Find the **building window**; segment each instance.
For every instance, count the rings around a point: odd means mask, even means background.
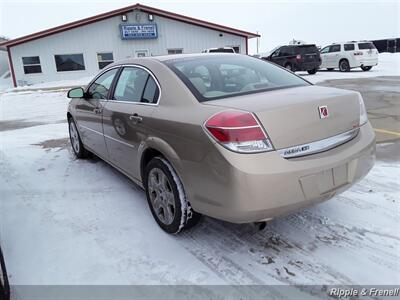
[[[32,56],[30,57],[22,57],[22,59],[24,71],[25,74],[42,73],[41,67],[40,60],[39,56]]]
[[[169,55],[172,54],[181,54],[183,53],[183,49],[179,48],[181,49],[167,49]]]
[[[97,56],[99,69],[102,69],[108,65],[114,62],[113,55],[113,53],[111,52],[105,52],[101,53],[97,53]]]
[[[56,68],[58,72],[66,71],[70,71],[85,70],[85,68],[83,54],[69,54],[65,55],[55,55],[55,58]]]

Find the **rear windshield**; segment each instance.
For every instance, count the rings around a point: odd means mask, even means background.
[[[309,85],[308,82],[286,70],[271,63],[255,58],[243,55],[220,55],[216,56],[206,55],[202,57],[198,56],[194,57],[173,59],[163,62],[169,66],[188,87],[200,102],[265,91],[276,89]]]
[[[358,43],[358,46],[359,50],[374,49],[376,49],[373,43],[369,42],[365,43]]]
[[[297,52],[299,54],[305,54],[318,53],[318,48],[314,45],[308,45],[304,46],[296,46]]]
[[[236,52],[232,49],[227,49],[222,48],[218,49],[211,49],[207,52],[214,53],[234,53]]]

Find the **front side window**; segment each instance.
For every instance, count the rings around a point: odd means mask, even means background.
[[[105,52],[101,53],[97,53],[97,56],[99,69],[102,69],[108,65],[114,62],[113,55],[113,53],[111,52]]]
[[[183,49],[168,49],[167,52],[168,50],[168,55],[175,54],[181,54],[183,53]]]
[[[281,48],[277,48],[279,49],[274,50],[271,56],[272,57],[278,57],[280,54]]]
[[[95,99],[107,99],[108,93],[114,78],[118,70],[118,68],[114,68],[116,69],[111,69],[111,70],[104,73],[95,80],[91,85],[88,90],[88,92],[90,96],[90,98]]]
[[[369,42],[365,42],[363,43],[358,43],[358,46],[359,50],[363,50],[376,49],[376,48],[373,43]]]
[[[42,72],[41,67],[40,60],[39,56],[32,56],[28,57],[22,57],[23,67],[25,75],[26,74],[40,73]]]
[[[200,102],[253,93],[262,92],[275,89],[286,88],[297,86],[304,86],[310,84],[301,78],[271,63],[251,57],[239,55],[226,55],[214,57],[210,56],[172,59],[163,62],[172,69],[193,93]]]
[[[56,68],[58,72],[67,71],[72,71],[85,70],[85,66],[84,61],[83,54],[67,54],[65,55],[55,55],[55,58]]]
[[[354,44],[344,44],[344,50],[347,51],[351,51],[355,50],[355,48]]]
[[[119,101],[136,102],[144,102],[148,103],[154,101],[150,94],[149,90],[146,95],[147,99],[143,101],[142,97],[144,94],[144,90],[149,78],[151,77],[148,72],[140,68],[132,67],[125,67],[121,73],[117,82],[114,94],[114,99]]]
[[[329,52],[340,52],[341,46],[339,45],[332,45],[331,47],[330,45],[330,49]]]
[[[330,46],[326,46],[328,47],[323,48],[320,53],[322,54],[327,53],[329,52]]]

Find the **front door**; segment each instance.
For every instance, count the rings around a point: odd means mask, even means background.
[[[104,134],[109,156],[111,162],[134,178],[140,179],[140,162],[138,156],[138,149],[142,141],[146,140],[149,135],[152,121],[151,117],[158,101],[159,93],[159,88],[154,78],[148,71],[141,67],[129,66],[124,68],[120,74],[113,93],[112,99],[108,101],[104,109],[103,116],[103,122]]]
[[[340,55],[341,49],[341,45],[339,44],[334,44],[336,45],[331,45],[329,49],[329,57],[330,65],[335,68],[336,68],[339,66],[339,62],[341,57]]]
[[[86,97],[80,100],[76,108],[76,115],[75,113],[76,120],[83,143],[92,151],[102,157],[106,158],[108,157],[103,134],[102,121],[102,113],[105,106],[109,91],[114,78],[118,70],[119,69],[115,68],[102,74],[90,85],[86,91]]]
[[[332,46],[328,46],[324,48],[320,51],[321,63],[320,68],[327,68],[336,67],[334,66],[333,65],[332,54],[329,53],[330,47]]]

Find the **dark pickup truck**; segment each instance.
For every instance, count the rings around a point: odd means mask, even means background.
[[[267,60],[284,67],[294,72],[297,71],[306,71],[310,74],[315,74],[319,68],[321,64],[321,60],[319,51],[317,47],[313,44],[305,44],[303,45],[293,45],[281,46],[273,50],[271,54],[265,57],[261,57],[262,59]]]

